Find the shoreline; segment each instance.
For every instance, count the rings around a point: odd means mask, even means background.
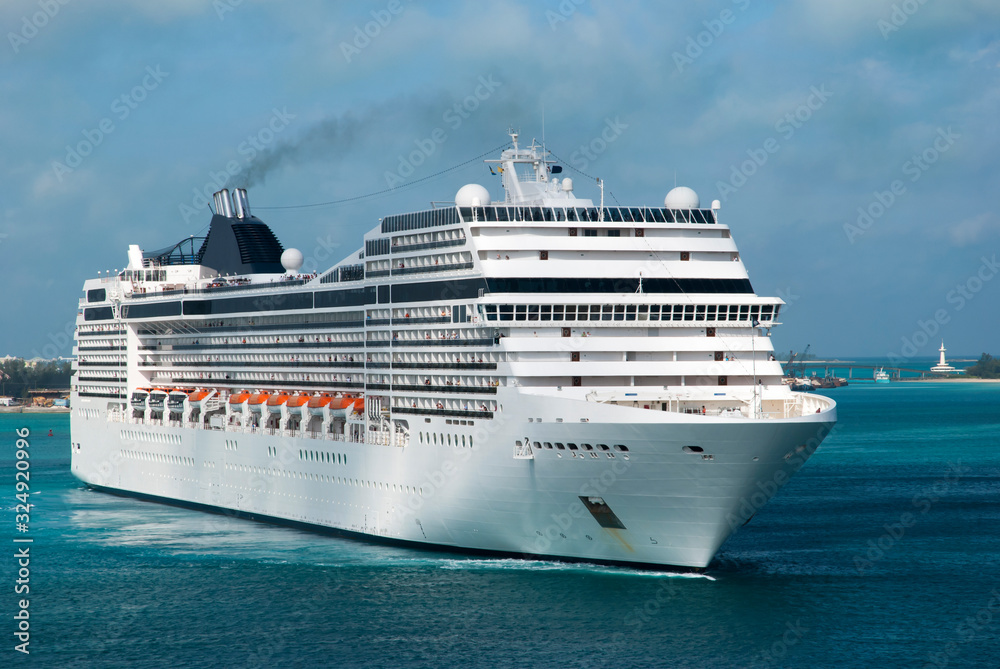
[[[71,407],[47,407],[25,406],[19,406],[8,407],[6,406],[0,407],[0,413],[20,414],[21,413],[37,413],[41,414],[46,413],[71,413]]]

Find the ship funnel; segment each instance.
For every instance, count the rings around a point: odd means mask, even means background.
[[[233,191],[233,197],[235,212],[235,216],[240,219],[249,218],[250,214],[246,189],[238,188]]]
[[[227,217],[233,217],[232,199],[231,201],[229,189],[222,189],[214,194],[215,209],[217,214]]]

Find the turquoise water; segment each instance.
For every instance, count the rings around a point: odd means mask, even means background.
[[[726,544],[704,577],[542,562],[479,559],[371,545],[85,491],[69,473],[68,416],[0,415],[0,492],[4,497],[0,541],[4,541],[0,612],[5,622],[2,666],[65,667],[749,667],[998,667],[1000,650],[1000,384],[901,383],[850,387],[826,391],[840,403],[840,426],[794,479]],[[30,657],[15,652],[14,537],[14,428],[31,428],[31,527]]]

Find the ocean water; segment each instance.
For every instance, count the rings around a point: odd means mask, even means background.
[[[885,385],[856,385],[826,392],[839,401],[840,426],[792,481],[725,545],[704,576],[593,566],[467,557],[374,545],[86,491],[69,473],[68,415],[0,415],[0,492],[3,496],[0,666],[63,667],[847,667],[1000,667],[1000,384],[910,382]],[[30,427],[32,507],[28,534],[14,530],[15,427]],[[30,656],[14,651],[18,604],[14,537],[30,538]]]

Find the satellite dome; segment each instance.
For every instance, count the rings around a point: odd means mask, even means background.
[[[302,267],[304,260],[302,252],[300,250],[293,248],[289,248],[281,253],[280,261],[285,270],[291,272],[296,272]]]
[[[686,210],[700,208],[700,202],[699,197],[693,189],[683,186],[678,186],[669,191],[664,200],[664,206],[669,209],[682,209]]]
[[[490,204],[491,200],[489,192],[486,188],[478,184],[468,184],[459,189],[455,197],[456,206],[462,207],[481,206]]]

